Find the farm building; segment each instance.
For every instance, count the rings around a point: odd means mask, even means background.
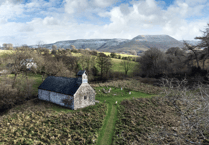
[[[82,71],[80,70],[77,74],[77,78],[58,77],[52,76],[48,76],[38,88],[38,98],[42,100],[48,101],[56,104],[70,108],[74,110],[77,110],[78,108],[82,108],[86,107],[90,105],[95,105],[95,97],[96,93],[94,89],[88,84],[88,80],[86,70]]]

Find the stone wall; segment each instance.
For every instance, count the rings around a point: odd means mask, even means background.
[[[96,96],[94,89],[87,83],[83,83],[77,91],[74,96],[75,100],[74,98],[74,107],[75,105],[74,110],[75,110],[79,108],[83,108],[91,105],[95,105],[95,94]],[[86,99],[84,99],[84,96],[86,96]]]

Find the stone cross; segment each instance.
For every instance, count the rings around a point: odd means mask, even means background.
[[[121,89],[122,91],[122,86]]]

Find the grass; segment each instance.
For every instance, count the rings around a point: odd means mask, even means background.
[[[117,116],[116,112],[117,112],[116,106],[111,104],[108,104],[108,113],[106,119],[99,137],[98,140],[97,144],[99,145],[103,145],[104,143],[104,145],[111,144],[112,142],[113,131],[114,129],[115,123]]]
[[[108,144],[108,145],[112,143],[113,134],[114,134],[113,132],[115,128],[115,124],[117,119],[117,108],[120,103],[124,100],[126,99],[139,98],[150,98],[153,96],[157,96],[155,95],[151,95],[135,91],[131,91],[131,93],[130,95],[127,89],[122,89],[114,87],[107,87],[109,88],[103,87],[97,87],[95,88],[94,88],[97,94],[96,99],[102,102],[104,102],[105,101],[108,105],[108,111],[107,116],[104,121],[104,124],[99,134],[98,143],[97,143],[98,145],[103,144]],[[111,89],[110,93],[106,94],[102,92],[102,89],[104,88],[107,90]],[[116,103],[117,100],[117,105]],[[115,94],[117,95],[114,95]]]
[[[134,57],[139,57],[135,55],[122,54],[118,53],[115,54],[117,55],[121,55],[121,57],[129,57],[127,56]],[[104,54],[108,55],[112,54],[109,52],[103,52]]]
[[[119,72],[124,72],[124,68],[123,67],[120,63],[122,63],[120,62],[124,60],[121,59],[111,58],[113,63],[113,65],[112,69],[115,73],[116,71]],[[128,70],[128,75],[130,75],[133,71],[132,67],[133,68],[136,67],[134,66],[138,64],[138,63],[134,61],[130,61],[130,64],[132,68],[130,68],[129,72]],[[125,61],[127,61],[126,59]]]
[[[42,76],[38,74],[36,74],[28,73],[28,78],[29,78],[35,81],[35,84],[32,86],[34,91],[34,92],[32,93],[37,94],[39,85],[42,83]],[[8,77],[13,79],[15,76],[15,74],[9,74]],[[21,79],[23,75],[22,74],[18,74],[17,79]]]

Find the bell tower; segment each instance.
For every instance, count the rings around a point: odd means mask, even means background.
[[[77,74],[78,79],[77,83],[80,84],[84,83],[88,83],[88,81],[87,74],[85,70],[80,70]]]

